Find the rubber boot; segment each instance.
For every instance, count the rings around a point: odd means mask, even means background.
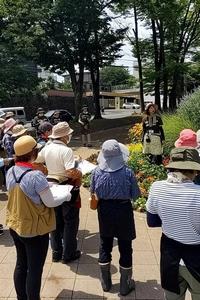
[[[128,268],[124,268],[120,266],[120,275],[121,273],[120,282],[120,294],[121,296],[125,296],[129,294],[131,291],[135,289],[135,283],[133,279],[132,278],[132,267]]]
[[[110,263],[106,263],[108,264],[100,264],[100,279],[103,291],[107,292],[111,289],[112,283],[111,278],[110,267]]]
[[[86,146],[86,136],[84,135],[80,136],[82,137],[82,142],[83,146]]]
[[[91,140],[91,134],[87,134],[87,144],[88,142],[87,146],[89,147],[92,147]]]

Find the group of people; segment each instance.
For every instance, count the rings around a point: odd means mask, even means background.
[[[32,127],[35,128],[35,129],[39,136],[41,134],[40,125],[44,123],[48,122],[54,126],[55,125],[61,122],[65,122],[69,123],[73,119],[72,115],[68,112],[66,111],[63,115],[63,112],[61,115],[60,111],[55,111],[52,116],[48,119],[45,114],[45,112],[43,108],[38,108],[36,114],[31,123]],[[81,112],[79,115],[78,122],[80,124],[81,128],[81,134],[82,144],[85,148],[85,146],[91,147],[91,139],[90,128],[90,124],[93,118],[93,117],[89,111],[87,105],[83,105]]]
[[[61,262],[65,264],[80,258],[81,253],[77,246],[77,235],[79,224],[79,215],[81,204],[80,190],[82,175],[78,167],[80,157],[75,156],[69,145],[73,132],[67,122],[60,122],[45,131],[43,145],[39,145],[35,139],[25,132],[13,143],[14,165],[7,170],[6,181],[8,192],[8,202],[6,216],[6,222],[15,245],[17,254],[17,259],[14,274],[14,283],[18,299],[39,300],[42,274],[50,238],[52,251],[52,261],[56,263]],[[162,227],[161,248],[161,284],[165,291],[165,300],[185,300],[186,289],[190,290],[193,300],[200,300],[200,294],[200,186],[196,182],[200,168],[200,158],[197,149],[197,134],[188,128],[181,132],[170,155],[170,162],[166,167],[168,172],[167,179],[153,183],[149,195],[147,203],[147,222],[150,227]],[[132,277],[133,262],[132,255],[132,242],[136,237],[136,231],[131,201],[140,196],[140,192],[135,175],[127,165],[129,151],[127,147],[115,140],[111,139],[104,142],[97,160],[98,165],[92,172],[90,189],[91,197],[96,199],[100,235],[99,256],[100,279],[103,290],[108,292],[112,286],[111,267],[113,243],[115,237],[118,241],[120,277],[120,295],[125,296],[135,289],[135,283]],[[157,137],[162,138],[156,128],[161,128],[162,124],[157,113],[155,119],[149,106],[149,115],[144,119],[147,130],[144,134],[144,139]],[[71,187],[66,196],[61,193],[53,194],[52,190],[53,186]],[[16,125],[12,124],[8,131],[12,131]],[[162,155],[155,151],[153,155]],[[44,126],[46,121],[39,126]]]

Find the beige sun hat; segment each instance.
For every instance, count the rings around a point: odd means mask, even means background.
[[[24,135],[26,136],[19,137],[15,142],[14,145],[14,149],[16,156],[21,156],[30,153],[32,150],[37,148],[37,149],[41,148],[41,145],[37,144],[36,140],[32,137],[28,135]]]
[[[12,137],[18,137],[22,135],[27,132],[27,130],[23,125],[19,124],[20,125],[15,125],[12,129],[13,135],[12,133]]]
[[[1,118],[0,119],[0,129],[4,127],[5,119]]]
[[[16,115],[11,111],[10,111],[6,113],[5,118],[5,119],[12,118]]]
[[[49,138],[56,139],[67,136],[71,134],[72,134],[73,130],[73,128],[72,130],[67,122],[59,122],[57,125],[53,126],[52,130],[52,134],[49,137]]]

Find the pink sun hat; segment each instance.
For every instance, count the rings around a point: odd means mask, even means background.
[[[9,118],[11,119],[6,120],[4,124],[4,135],[6,133],[10,130],[17,124],[16,120],[13,119],[13,118]]]
[[[196,148],[198,144],[197,141],[197,136],[195,132],[193,130],[189,129],[185,129],[181,131],[179,137],[175,143],[176,144],[174,144],[176,148],[181,147],[191,147]]]

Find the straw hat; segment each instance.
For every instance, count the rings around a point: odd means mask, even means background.
[[[190,170],[195,170],[200,171],[200,159],[199,154],[197,150],[191,147],[192,148],[187,147],[189,148],[179,147],[181,148],[176,148],[172,149],[170,156],[170,161],[166,168],[171,169]]]
[[[109,172],[114,172],[122,168],[128,160],[129,152],[128,148],[124,145],[120,143],[113,139],[109,140],[108,140],[103,143],[101,151],[98,156],[97,161],[101,170]]]
[[[6,120],[4,124],[4,133],[6,133],[11,129],[17,124],[16,120],[13,119],[13,118],[9,118],[11,119]]]
[[[20,125],[15,125],[12,129],[13,135],[12,133],[12,137],[18,137],[22,135],[27,132],[27,130],[23,125],[19,124]]]
[[[4,127],[5,119],[1,118],[0,119],[0,129]]]
[[[15,142],[14,145],[14,149],[16,156],[21,156],[29,153],[34,149],[38,148],[38,149],[42,146],[38,144],[37,144],[36,140],[32,137],[28,135],[24,135],[26,136],[19,137]]]
[[[179,139],[177,139],[174,145],[176,146],[174,147],[192,147],[196,148],[198,144],[197,141],[197,136],[195,132],[193,130],[189,129],[185,129],[180,132],[180,134]]]
[[[72,130],[67,122],[61,122],[57,124],[58,125],[53,126],[52,130],[52,134],[49,137],[49,138],[56,139],[67,136],[71,134],[72,134],[73,130]]]

